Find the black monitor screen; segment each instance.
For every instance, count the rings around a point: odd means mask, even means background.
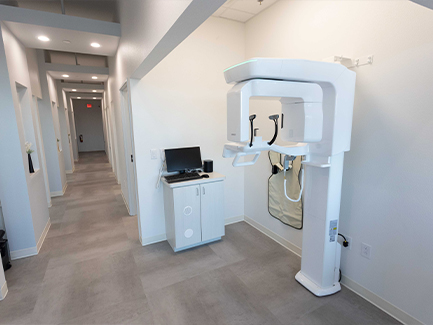
[[[191,147],[187,148],[165,149],[166,162],[167,166],[167,172],[179,171],[183,171],[187,169],[193,169],[202,168],[202,163],[200,151],[200,147]]]

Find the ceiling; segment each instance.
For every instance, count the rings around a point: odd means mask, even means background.
[[[104,92],[104,90],[102,89],[96,89],[95,88],[96,92],[92,92],[94,91],[90,89],[83,89],[78,87],[76,88],[64,88],[62,89],[66,92],[77,93],[90,93],[99,94]],[[76,92],[72,90],[75,89],[76,89]]]
[[[80,17],[111,22],[118,22],[118,6],[116,0],[64,0],[65,12],[67,15]],[[0,0],[0,4],[14,6],[29,9],[55,13],[62,14],[60,0]]]
[[[108,77],[108,75],[82,73],[64,72],[58,71],[48,71],[49,74],[55,79],[60,79],[67,80],[67,82],[82,82],[80,81],[89,82],[103,82],[107,81]],[[91,76],[97,76],[98,78],[97,80],[93,80]],[[61,75],[66,74],[70,76],[66,78]]]
[[[114,56],[118,47],[119,37],[115,36],[56,28],[52,27],[6,21],[4,22],[14,35],[23,43],[25,47],[31,48],[52,50],[70,52],[91,54],[95,55]],[[39,35],[48,37],[51,41],[45,42],[38,40]],[[91,42],[97,42],[102,46],[98,48],[90,47]],[[64,39],[70,41],[70,43],[63,43]]]
[[[279,0],[263,0],[261,5],[257,0],[229,0],[219,8],[212,16],[217,17],[224,18],[241,22],[246,22],[253,17],[269,7]]]

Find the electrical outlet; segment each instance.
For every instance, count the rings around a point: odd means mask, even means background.
[[[151,159],[155,160],[156,159],[158,158],[158,150],[156,149],[151,149]]]
[[[361,255],[366,258],[369,259],[371,259],[371,249],[372,249],[370,245],[363,243],[361,245]]]
[[[348,246],[346,248],[349,250],[351,250],[353,245],[352,237],[348,236],[346,236],[346,239],[348,243]]]

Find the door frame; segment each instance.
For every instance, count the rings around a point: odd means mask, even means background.
[[[131,101],[130,90],[130,82],[129,77],[120,89],[120,95],[123,137],[124,143],[124,154],[126,169],[126,176],[128,191],[128,209],[130,215],[136,215],[138,210],[137,184],[135,151],[134,140],[133,125]],[[128,145],[127,136],[129,136],[131,149],[132,161],[129,153],[127,149]]]

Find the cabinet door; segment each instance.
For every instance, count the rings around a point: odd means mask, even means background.
[[[176,188],[173,190],[174,202],[175,226],[176,249],[195,244],[201,242],[201,231],[200,208],[200,187],[198,186],[191,186]]]
[[[202,237],[202,241],[205,241],[224,236],[225,232],[224,231],[224,186],[223,182],[215,182],[201,185],[201,219]]]

